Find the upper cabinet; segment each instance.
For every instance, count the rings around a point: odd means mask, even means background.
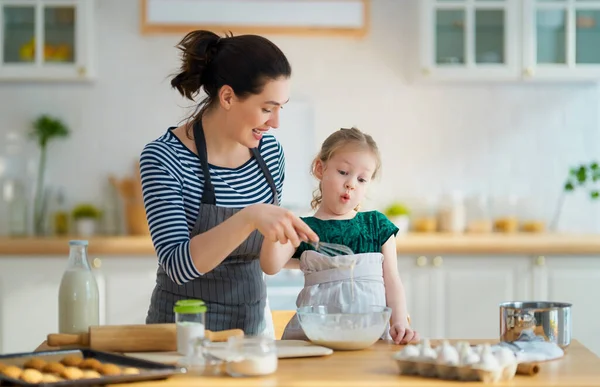
[[[141,0],[141,30],[143,34],[158,33],[174,33],[181,34],[197,29],[206,29],[221,33],[230,31],[237,35],[249,33],[258,34],[319,35],[362,37],[368,32],[369,14],[369,0],[213,0]]]
[[[469,79],[492,80],[559,80],[600,79],[600,0],[421,0],[421,74],[423,78],[448,80]]]
[[[0,81],[12,80],[27,81],[31,80],[48,81],[57,80],[66,81],[90,79],[94,77],[92,28],[94,0],[0,0]]]

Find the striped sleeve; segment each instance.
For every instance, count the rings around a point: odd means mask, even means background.
[[[140,159],[140,166],[143,196],[146,213],[152,240],[158,256],[159,263],[171,280],[178,284],[183,284],[203,275],[195,267],[191,258],[190,247],[190,235],[186,220],[183,196],[183,178],[181,174],[182,166],[176,154],[165,143],[157,142],[151,142],[144,147]]]

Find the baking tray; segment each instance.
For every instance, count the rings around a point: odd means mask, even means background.
[[[156,380],[165,379],[171,376],[184,373],[186,372],[185,368],[149,361],[112,353],[88,349],[66,349],[62,350],[57,350],[23,353],[0,355],[0,363],[7,366],[12,365],[22,368],[27,361],[33,358],[38,358],[48,362],[60,362],[60,360],[69,355],[73,355],[84,359],[93,358],[103,363],[109,363],[114,364],[122,368],[129,367],[137,368],[140,374],[103,375],[100,378],[90,379],[63,380],[56,382],[51,382],[29,383],[20,379],[14,379],[0,373],[0,385],[6,386],[82,386],[101,385],[151,380]]]

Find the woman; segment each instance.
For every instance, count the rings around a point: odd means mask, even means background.
[[[206,328],[215,331],[238,328],[250,335],[261,334],[265,328],[266,287],[258,258],[263,238],[284,243],[290,241],[296,246],[304,239],[318,240],[316,236],[308,226],[289,211],[279,207],[284,179],[284,152],[274,136],[266,134],[269,129],[278,127],[280,111],[289,98],[290,64],[278,47],[263,37],[252,35],[221,37],[211,32],[202,30],[188,33],[177,46],[182,52],[181,70],[170,82],[183,96],[191,100],[202,91],[206,94],[189,123],[168,130],[161,137],[146,145],[141,155],[140,163],[144,201],[151,235],[159,260],[156,285],[153,292],[146,323],[174,322],[173,305],[180,299],[199,298],[207,302]]]

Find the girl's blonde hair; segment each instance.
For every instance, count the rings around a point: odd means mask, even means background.
[[[353,146],[370,152],[375,156],[377,164],[372,177],[376,177],[381,165],[381,156],[377,145],[371,136],[360,131],[359,129],[353,127],[349,129],[343,128],[333,133],[324,141],[318,154],[313,161],[311,167],[311,172],[314,176],[317,161],[321,161],[323,164],[330,160],[337,151],[348,146]],[[319,186],[313,193],[313,198],[311,202],[311,206],[314,211],[318,208],[322,201],[321,183],[319,181]]]

